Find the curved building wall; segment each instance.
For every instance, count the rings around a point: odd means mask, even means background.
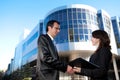
[[[109,15],[106,11],[102,10],[98,10],[97,17],[98,15],[98,23],[101,30],[105,30],[110,36],[112,26],[111,19]]]
[[[111,18],[112,23],[113,27],[114,33],[115,38],[118,50],[118,54],[120,54],[120,20],[118,16],[115,16]]]
[[[94,8],[90,6],[86,5],[78,4],[73,4],[75,5],[65,6],[59,7],[49,12],[46,17],[44,21],[46,26],[46,22],[53,19],[58,20],[60,23],[60,28],[61,30],[57,37],[55,38],[57,43],[57,46],[60,51],[74,50],[78,50],[82,49],[82,50],[86,49],[86,46],[90,45],[91,36],[91,32],[97,29],[99,29],[97,19],[97,10]],[[87,44],[89,45],[86,45]]]
[[[119,30],[120,26],[119,21],[120,23],[119,17],[115,16],[113,17],[112,17],[111,21],[112,19],[112,24],[114,28],[115,38],[117,43],[117,47],[120,48],[120,44],[119,46],[120,42],[120,28]]]
[[[103,30],[104,30],[108,33],[109,37],[110,37],[112,50],[111,50],[114,54],[118,54],[117,49],[115,38],[113,29],[110,15],[105,11],[103,10],[98,10],[97,17],[98,15],[98,24],[100,29]]]

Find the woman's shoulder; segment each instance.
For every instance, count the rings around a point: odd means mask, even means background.
[[[100,50],[110,51],[110,49],[106,47],[102,47]]]
[[[108,54],[106,53],[111,54],[112,54],[111,50],[110,49],[106,47],[102,47],[100,50],[100,52],[104,54],[104,53]]]

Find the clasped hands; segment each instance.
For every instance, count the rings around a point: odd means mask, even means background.
[[[67,71],[65,71],[69,74],[74,74],[75,72],[80,73],[81,72],[81,68],[79,67],[74,67],[76,66],[72,67],[68,65],[67,67]]]

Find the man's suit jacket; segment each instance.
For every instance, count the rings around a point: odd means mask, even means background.
[[[67,63],[63,62],[60,61],[59,58],[57,50],[51,39],[48,35],[48,34],[44,35],[41,35],[38,39],[38,49],[37,64],[37,74],[39,79],[37,80],[59,80],[59,72],[58,72],[59,70],[63,72],[65,72],[67,68]]]

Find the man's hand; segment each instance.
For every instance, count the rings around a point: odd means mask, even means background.
[[[67,73],[72,74],[74,74],[73,68],[72,67],[68,65],[67,68]]]

